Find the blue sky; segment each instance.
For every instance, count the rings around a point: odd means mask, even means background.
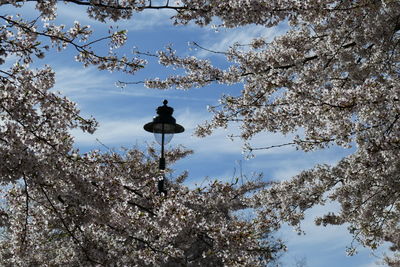
[[[117,150],[121,147],[144,146],[153,141],[153,136],[143,130],[143,125],[151,120],[155,114],[155,110],[165,98],[175,110],[174,115],[178,123],[185,127],[185,132],[175,136],[170,146],[182,145],[194,150],[194,154],[172,166],[178,172],[188,170],[190,174],[189,185],[201,184],[207,176],[211,179],[231,180],[234,173],[238,174],[241,168],[243,174],[250,176],[254,172],[263,172],[266,180],[281,180],[288,179],[300,171],[312,167],[318,163],[333,164],[352,151],[338,148],[333,148],[329,150],[306,153],[287,147],[257,152],[255,158],[246,161],[241,150],[242,143],[238,140],[232,142],[227,138],[228,134],[238,132],[238,128],[234,125],[226,130],[217,130],[212,136],[201,139],[193,136],[194,127],[199,123],[211,118],[205,107],[217,104],[219,96],[223,93],[235,95],[240,92],[240,86],[231,86],[213,85],[206,88],[197,88],[190,90],[167,90],[163,91],[145,88],[140,84],[119,88],[114,85],[118,80],[127,81],[141,81],[148,77],[164,77],[174,71],[160,66],[152,61],[143,71],[131,76],[119,73],[101,72],[94,68],[83,68],[82,64],[73,61],[74,51],[69,49],[60,53],[51,53],[44,59],[35,63],[38,67],[48,63],[56,72],[57,83],[54,89],[69,97],[77,103],[84,116],[94,116],[100,124],[97,132],[93,135],[83,134],[78,131],[73,131],[77,146],[83,151],[95,149],[105,150],[103,144],[110,148]],[[200,28],[194,25],[182,26],[172,26],[172,22],[168,19],[173,13],[162,11],[148,11],[135,15],[132,20],[119,23],[121,29],[128,29],[128,42],[123,51],[129,55],[134,45],[143,51],[153,52],[173,43],[180,55],[194,55],[211,59],[216,65],[226,66],[223,57],[200,50],[193,49],[187,44],[194,41],[205,47],[213,50],[222,51],[235,42],[247,44],[252,37],[262,36],[271,38],[288,30],[284,25],[272,29],[250,26],[228,30],[221,29],[217,32],[210,28]],[[296,266],[296,261],[304,260],[307,267],[368,266],[377,266],[378,258],[371,255],[370,251],[359,247],[359,254],[348,258],[345,253],[346,246],[351,244],[352,238],[347,232],[345,226],[316,227],[313,223],[313,216],[337,209],[335,204],[323,207],[317,207],[309,211],[303,225],[306,235],[299,236],[289,227],[284,227],[277,235],[287,242],[288,250],[281,260],[283,266]],[[61,4],[58,11],[60,22],[69,25],[75,20],[92,26],[98,37],[106,35],[109,26],[88,19],[82,7]],[[277,145],[287,142],[290,138],[278,134],[264,133],[257,136],[251,143],[261,146]],[[34,17],[32,5],[27,5],[25,9],[3,8],[3,13],[14,14],[18,12]],[[100,51],[107,48],[104,43],[98,47]]]

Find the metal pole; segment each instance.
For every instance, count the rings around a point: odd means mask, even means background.
[[[161,158],[164,158],[164,145],[165,135],[164,130],[165,132],[164,127],[164,122],[162,125],[162,137],[161,152]],[[164,168],[165,170],[165,165]]]
[[[160,172],[162,173],[162,177],[158,182],[158,189],[160,194],[164,192],[165,194],[166,192],[166,190],[164,190],[165,172],[164,174],[165,168],[165,164],[166,166],[164,155],[164,143],[165,141],[164,124],[162,124],[161,149],[161,155],[159,165]]]

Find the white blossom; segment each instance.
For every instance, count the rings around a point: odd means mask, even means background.
[[[0,71],[0,167],[2,190],[7,202],[0,210],[0,224],[7,239],[0,239],[1,257],[7,266],[53,265],[85,266],[89,265],[150,266],[193,265],[257,266],[270,261],[285,247],[270,235],[285,221],[298,228],[306,210],[333,200],[340,204],[341,211],[322,215],[315,219],[317,224],[348,224],[350,233],[363,245],[375,249],[385,241],[392,245],[391,249],[398,253],[400,249],[399,158],[400,114],[399,63],[400,2],[391,0],[362,0],[350,1],[328,0],[223,0],[219,1],[181,0],[176,3],[140,0],[109,1],[105,0],[64,2],[87,8],[88,16],[103,22],[110,20],[131,19],[133,14],[148,9],[170,9],[176,11],[172,23],[185,25],[193,22],[200,26],[210,25],[216,17],[223,27],[231,28],[255,24],[270,28],[285,22],[290,29],[284,34],[267,43],[268,36],[258,37],[246,47],[235,45],[223,53],[230,67],[219,69],[209,60],[191,56],[181,57],[170,47],[156,55],[162,65],[185,69],[185,74],[145,80],[146,86],[159,89],[202,87],[213,83],[243,85],[240,95],[222,95],[219,107],[210,107],[214,119],[198,127],[198,136],[210,135],[215,128],[226,127],[232,122],[240,122],[245,148],[252,152],[258,149],[250,146],[251,138],[264,131],[287,133],[305,132],[287,143],[305,151],[328,148],[332,145],[357,148],[355,153],[343,159],[335,166],[319,166],[299,174],[290,180],[269,186],[249,183],[239,187],[216,182],[203,189],[191,190],[178,183],[171,183],[169,195],[155,197],[156,167],[154,151],[150,147],[148,155],[133,148],[124,155],[93,153],[81,154],[74,149],[69,130],[78,127],[92,134],[97,124],[93,118],[83,119],[73,102],[48,90],[54,85],[54,74],[49,66],[31,70],[31,63],[46,56],[48,49],[55,48],[58,52],[72,46],[77,52],[75,59],[85,66],[96,65],[100,70],[121,71],[132,74],[146,66],[145,53],[135,52],[134,57],[122,56],[116,51],[128,42],[125,30],[110,30],[109,36],[96,36],[90,27],[75,22],[70,29],[56,23],[58,2],[37,0],[36,8],[42,20],[29,21],[16,15],[0,15],[0,66],[12,55],[16,58],[14,66]],[[258,212],[254,220],[245,221],[235,218],[233,211],[251,207]],[[94,44],[109,40],[109,48],[105,55],[97,52]],[[187,154],[185,150],[177,149],[168,153],[171,162]],[[23,6],[25,1],[3,0],[0,5]],[[399,257],[385,259],[390,266],[399,266]],[[349,254],[354,253],[354,248],[348,247]]]

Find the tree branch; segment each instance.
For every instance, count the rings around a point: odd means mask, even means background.
[[[99,264],[105,266],[102,263],[95,260],[90,257],[88,252],[84,246],[82,245],[80,241],[75,235],[69,228],[66,222],[49,197],[47,193],[43,187],[40,187],[40,189],[44,195],[48,202],[52,208],[54,212],[60,220],[64,228],[78,246],[81,248],[85,255],[88,261],[92,262],[93,263]]]

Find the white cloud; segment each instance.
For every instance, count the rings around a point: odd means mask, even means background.
[[[75,95],[83,96],[90,91],[91,96],[97,96],[93,91],[98,91],[105,87],[113,86],[113,80],[107,75],[103,73],[92,67],[84,68],[80,66],[78,67],[57,67],[56,65],[55,69],[56,77],[56,81],[55,90],[59,91],[63,94],[68,96]]]
[[[175,14],[169,10],[146,10],[142,12],[134,14],[132,19],[128,21],[124,21],[118,25],[121,25],[121,28],[128,29],[129,31],[133,31],[148,30],[153,29],[164,26],[168,26],[172,25],[172,21],[169,19]]]
[[[71,23],[74,21],[78,21],[83,24],[87,25],[100,26],[98,25],[114,26],[118,25],[120,29],[125,29],[129,31],[137,31],[153,29],[158,27],[172,24],[170,18],[174,13],[170,10],[145,10],[139,13],[134,12],[131,19],[118,21],[118,24],[112,21],[108,21],[105,23],[100,22],[93,19],[89,18],[86,12],[86,7],[78,6],[70,3],[65,5],[59,5],[58,10],[58,19],[62,22],[67,23]]]
[[[96,143],[96,138],[106,144],[112,145],[125,144],[136,140],[141,141],[146,141],[154,139],[151,135],[143,130],[143,125],[148,122],[149,118],[128,118],[115,120],[115,119],[104,117],[103,119],[98,117],[99,125],[100,123],[98,130],[92,135],[82,133],[78,130],[74,130],[73,132],[76,142],[82,145],[88,145]],[[197,123],[202,122],[205,118],[205,114],[191,112],[188,110],[176,117],[178,123],[185,127],[185,132],[174,137],[172,145],[180,144],[192,149],[201,154],[216,153],[224,154],[229,153],[240,153],[241,149],[239,143],[233,143],[224,136],[228,133],[227,132],[219,130],[211,136],[206,138],[199,138],[192,135],[195,127]]]
[[[301,151],[292,152],[290,156],[286,156],[279,158],[273,162],[274,170],[272,174],[273,178],[280,181],[289,179],[298,174],[302,171],[313,168],[317,164],[327,164],[331,166],[335,165],[344,157],[351,153],[351,150],[347,149],[342,149],[338,148],[336,149],[326,150],[311,152],[306,153]],[[259,168],[262,166],[254,166]]]
[[[227,136],[233,134],[238,134],[238,125],[229,126],[228,129],[216,129],[212,135],[202,138],[194,136],[194,131],[197,125],[202,123],[212,116],[207,112],[194,112],[188,108],[176,111],[177,116],[175,116],[178,123],[184,126],[185,132],[175,136],[171,145],[180,144],[194,150],[196,154],[207,155],[218,155],[222,156],[227,154],[238,155],[242,155],[242,149],[243,141],[236,137],[233,141]],[[148,140],[149,134],[142,129],[144,124],[148,122],[150,115],[146,118],[137,118],[129,116],[126,111],[117,112],[124,107],[116,107],[116,113],[120,113],[122,117],[115,119],[110,117],[106,114],[99,113],[98,120],[100,124],[98,131],[92,136],[86,134],[82,135],[75,131],[76,141],[87,145],[97,138],[103,142],[111,145],[124,144],[131,142],[131,140]],[[322,157],[310,157],[311,153],[307,157],[301,156],[295,152],[295,148],[289,146],[287,147],[255,151],[256,158],[247,163],[251,168],[260,169],[269,166],[268,157],[282,157],[272,163],[276,167],[281,167],[281,172],[274,173],[276,177],[289,177],[287,173],[292,174],[312,165],[306,163],[318,161]],[[251,143],[256,146],[265,146],[288,143],[292,137],[273,133],[264,133],[257,136]],[[91,82],[94,79],[89,79],[88,84],[77,82],[83,89],[97,86],[97,81]],[[111,93],[103,90],[99,95],[91,91],[87,93],[91,98]],[[132,96],[130,93],[118,93],[113,91],[115,95],[121,94],[121,97],[128,96]],[[331,159],[332,154],[327,154],[324,159],[329,159],[329,161],[334,161],[338,158]],[[160,98],[157,94],[151,95],[147,94],[147,96]],[[70,87],[75,88],[73,84],[68,84],[67,91]],[[289,153],[294,156],[288,157]],[[135,92],[131,92],[135,96]]]
[[[251,25],[243,27],[239,27],[234,29],[222,29],[215,33],[210,32],[204,36],[201,45],[209,50],[223,52],[236,43],[243,45],[251,44],[252,39],[261,37],[265,38],[268,42],[272,41],[275,37],[283,34],[287,31],[288,27],[284,24],[274,27],[268,28],[261,26],[255,25]],[[200,49],[197,56],[202,57],[206,57],[210,55],[210,52]]]
[[[185,127],[185,133],[177,134],[170,145],[175,145],[180,144],[194,150],[196,154],[204,156],[209,155],[218,155],[222,156],[228,154],[240,155],[242,151],[242,140],[237,140],[231,141],[227,136],[236,130],[232,127],[225,129],[218,129],[210,136],[204,138],[200,138],[193,135],[196,125],[205,121],[210,115],[206,112],[202,113],[198,112],[193,112],[188,109],[177,112],[178,116],[176,116],[177,122]],[[94,135],[82,134],[78,130],[72,131],[78,143],[86,145],[93,144],[97,138],[103,143],[112,145],[125,144],[137,140],[141,142],[143,140],[149,140],[149,136],[152,138],[150,134],[145,132],[142,128],[144,124],[148,122],[149,118],[134,118],[125,116],[125,118],[117,119],[110,118],[104,113],[101,117],[97,118],[100,125]],[[271,153],[280,153],[276,152],[271,151]]]
[[[99,145],[99,141],[104,144],[111,147],[116,146],[121,146],[124,144],[134,144],[138,140],[142,140],[151,141],[151,136],[143,130],[143,125],[147,122],[143,119],[133,119],[107,120],[98,119],[99,123],[98,129],[93,135],[84,133],[78,129],[74,130],[71,132],[74,137],[77,144],[81,146],[91,147],[95,147]]]
[[[85,25],[89,24],[90,25],[99,24],[103,24],[88,17],[88,15],[86,11],[87,7],[74,4],[70,3],[63,3],[59,2],[57,8],[57,20],[63,23],[68,24],[66,23],[71,24],[75,21],[79,21],[81,23]]]
[[[242,152],[243,141],[235,137],[233,141],[227,136],[232,135],[239,135],[239,124],[232,124],[226,129],[216,129],[211,135],[204,138],[200,138],[192,135],[196,127],[196,126],[211,118],[211,114],[207,112],[201,113],[197,112],[193,112],[188,109],[178,112],[177,120],[180,124],[184,125],[186,129],[184,136],[184,143],[189,146],[194,147],[194,150],[201,152],[215,152],[223,154],[226,153],[241,154]],[[269,133],[265,132],[255,137],[251,143],[257,147],[281,144],[287,143],[291,140],[291,136],[285,136],[281,134]],[[293,152],[295,149],[292,147],[285,147],[281,148],[265,150],[261,150],[254,153],[258,156],[277,154],[285,154]]]

